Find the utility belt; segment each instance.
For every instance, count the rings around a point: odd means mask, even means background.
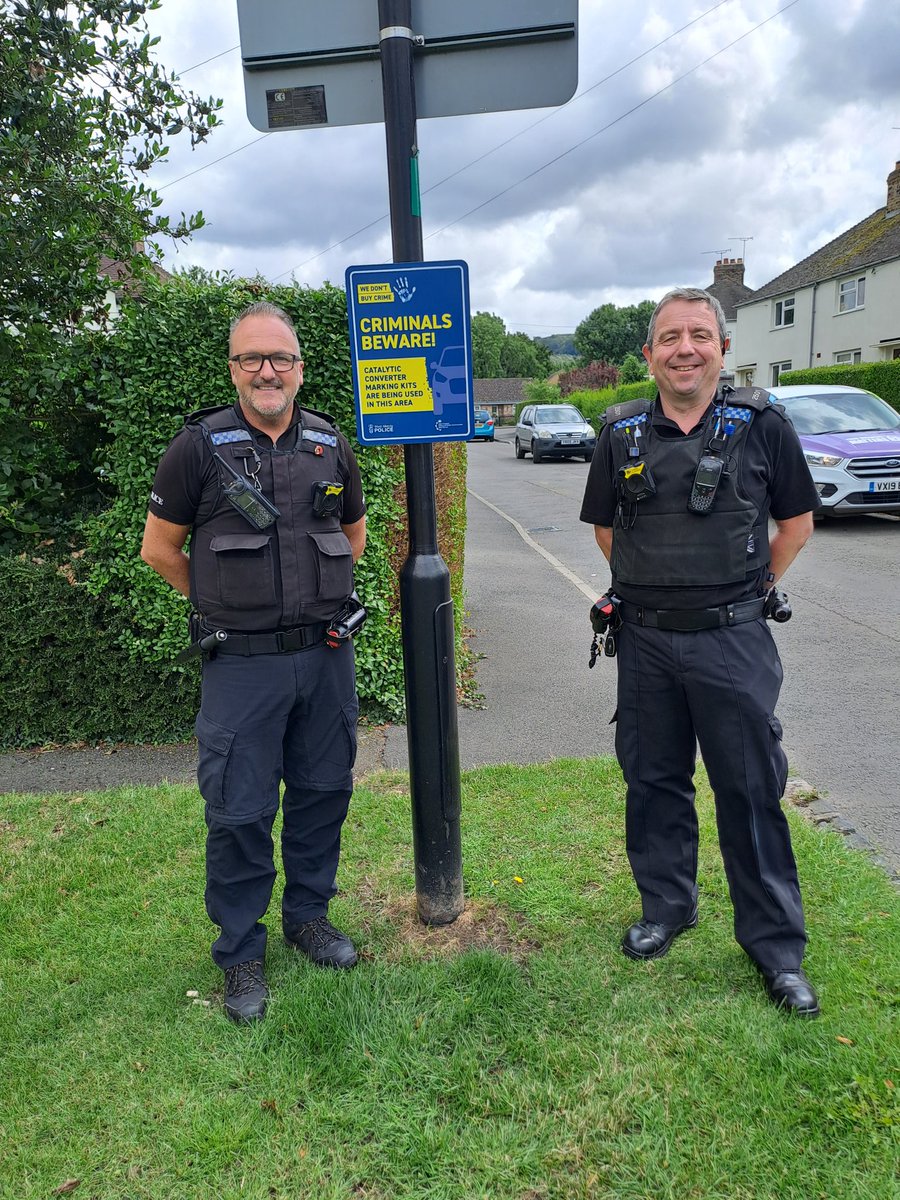
[[[243,633],[211,628],[196,618],[192,623],[192,644],[180,652],[175,661],[184,661],[198,654],[216,655],[223,654],[246,656],[262,654],[279,654],[308,649],[324,642],[329,622],[321,622],[288,630],[268,633]]]
[[[672,631],[695,631],[735,625],[755,620],[764,615],[768,597],[761,597],[699,610],[653,610],[624,601],[619,603],[617,610],[623,621],[649,627]]]
[[[314,623],[283,631],[243,633],[213,628],[195,611],[189,618],[191,644],[176,656],[176,662],[183,662],[201,653],[211,657],[220,654],[247,656],[263,654],[281,654],[305,650],[324,643],[335,650],[356,636],[366,619],[367,612],[354,591],[346,602],[330,621]]]

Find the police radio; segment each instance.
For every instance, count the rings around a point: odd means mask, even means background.
[[[256,529],[263,530],[269,527],[281,515],[277,507],[245,478],[235,471],[218,453],[214,452],[213,457],[229,479],[223,488],[223,494],[230,504]]]
[[[707,513],[711,509],[718,486],[725,467],[725,460],[711,454],[704,454],[699,461],[692,485],[687,507],[689,511],[702,515]]]

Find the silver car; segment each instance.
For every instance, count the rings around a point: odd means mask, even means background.
[[[546,458],[560,458],[581,457],[587,462],[591,461],[596,443],[596,435],[593,428],[574,405],[561,403],[527,405],[522,410],[515,430],[515,450],[517,458],[522,459],[530,452],[535,464]]]

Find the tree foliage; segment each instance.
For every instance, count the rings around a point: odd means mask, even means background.
[[[594,310],[577,326],[574,337],[575,345],[584,363],[603,360],[616,364],[622,364],[629,353],[640,357],[650,319],[656,303],[647,299],[636,305],[619,308],[612,304],[605,304]]]
[[[549,373],[551,356],[547,346],[521,332],[508,333],[502,319],[496,314],[478,311],[472,319],[473,371],[476,378],[544,378]]]
[[[146,30],[145,13],[160,6],[158,0],[84,0],[76,6],[55,0],[0,0],[0,295],[0,418],[6,431],[0,451],[0,547],[18,538],[54,534],[92,490],[92,451],[102,432],[83,370],[59,370],[57,348],[79,330],[87,331],[75,357],[92,355],[91,333],[105,326],[107,281],[98,274],[102,257],[121,263],[135,282],[150,271],[144,245],[158,252],[157,237],[185,238],[204,223],[200,212],[173,222],[158,213],[159,197],[143,180],[145,173],[168,153],[168,140],[184,132],[195,146],[218,124],[219,99],[202,99],[182,89],[152,57],[157,41]]]
[[[621,364],[619,383],[624,384],[639,382],[647,378],[647,365],[643,357],[628,353]]]
[[[135,247],[157,236],[184,238],[203,224],[202,214],[184,215],[175,223],[156,212],[160,199],[141,177],[169,152],[167,140],[186,131],[193,146],[205,140],[218,121],[219,99],[202,99],[180,87],[152,57],[157,39],[147,33],[145,13],[158,7],[161,0],[87,0],[75,6],[56,0],[0,0],[0,173],[5,183],[0,199],[0,313],[15,325],[41,319],[54,327],[101,318],[105,285],[97,278],[101,255],[128,264],[136,275],[147,268]]]

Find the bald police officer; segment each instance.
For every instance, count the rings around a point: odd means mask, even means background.
[[[203,654],[201,707],[195,724],[199,746],[198,778],[206,816],[206,908],[220,932],[211,953],[225,975],[225,1011],[233,1021],[248,1022],[263,1018],[268,994],[264,965],[267,932],[262,920],[270,901],[275,875],[272,830],[284,781],[282,859],[285,882],[281,916],[285,939],[317,965],[348,969],[358,961],[352,941],[327,921],[328,902],[335,893],[341,831],[351,796],[358,710],[352,642],[326,644],[324,634],[338,612],[353,610],[353,565],[365,548],[366,520],[360,473],[349,444],[326,415],[300,406],[295,398],[303,381],[303,360],[291,317],[275,305],[260,301],[245,309],[231,325],[229,369],[238,396],[235,404],[194,412],[167,449],[156,472],[141,552],[143,559],[192,602],[194,643],[214,647]]]

